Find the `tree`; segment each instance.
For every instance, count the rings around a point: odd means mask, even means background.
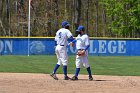
[[[71,25],[70,31],[71,30],[74,35],[75,33],[75,28],[76,30],[79,25],[84,25],[86,28],[87,34],[90,36],[100,37],[104,36],[117,37],[140,37],[140,0],[32,0],[31,3],[31,36],[55,36],[55,32],[59,29],[60,25],[63,20],[67,20]],[[0,36],[27,36],[28,32],[28,27],[27,23],[28,17],[28,1],[30,0],[0,0]]]
[[[98,35],[98,9],[99,5],[98,7],[99,3],[98,0],[95,1],[96,11],[96,38]]]
[[[74,7],[75,5],[75,15],[74,20],[75,28],[77,28],[78,27],[80,23],[81,13],[81,0],[75,0]]]
[[[109,25],[109,27],[113,33],[114,33],[118,36],[123,37],[136,37],[135,33],[140,31],[140,27],[139,23],[140,24],[139,16],[138,12],[139,14],[139,0],[124,0],[126,1],[118,0],[111,0],[113,1],[107,0],[103,0],[104,3],[106,7],[105,6],[107,13],[108,17],[111,19],[112,19]]]

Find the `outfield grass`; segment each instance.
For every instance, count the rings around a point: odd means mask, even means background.
[[[96,56],[89,56],[89,62],[91,66],[92,72],[93,74],[100,75],[115,75],[132,76],[140,76],[140,57],[128,57],[122,56],[112,57],[104,56],[106,57]],[[6,56],[0,56],[0,72],[10,72],[27,73],[48,73],[52,72],[53,69],[57,61],[56,56],[28,56],[10,56],[4,55]],[[75,56],[69,56],[68,71],[69,74],[74,74],[75,70]],[[79,74],[87,74],[87,72],[85,68],[83,66]],[[62,68],[61,66],[56,73],[63,73]]]

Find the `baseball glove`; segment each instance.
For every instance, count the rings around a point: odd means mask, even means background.
[[[76,54],[79,56],[81,56],[85,55],[85,50],[78,50]]]

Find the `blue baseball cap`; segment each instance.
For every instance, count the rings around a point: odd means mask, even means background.
[[[70,26],[70,25],[67,21],[63,21],[61,25],[63,27]]]
[[[83,26],[79,26],[77,30],[75,31],[80,32],[81,30],[85,30],[85,27]]]

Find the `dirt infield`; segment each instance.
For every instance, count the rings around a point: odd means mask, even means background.
[[[94,77],[94,81],[88,81],[87,75],[79,75],[79,80],[77,81],[73,81],[69,80],[67,81],[63,80],[63,75],[57,75],[59,79],[60,80],[55,80],[52,78],[47,74],[39,74],[21,73],[0,73],[0,93],[140,93],[140,77],[138,76],[109,76],[97,75],[93,75]],[[70,77],[73,75],[69,75]]]

